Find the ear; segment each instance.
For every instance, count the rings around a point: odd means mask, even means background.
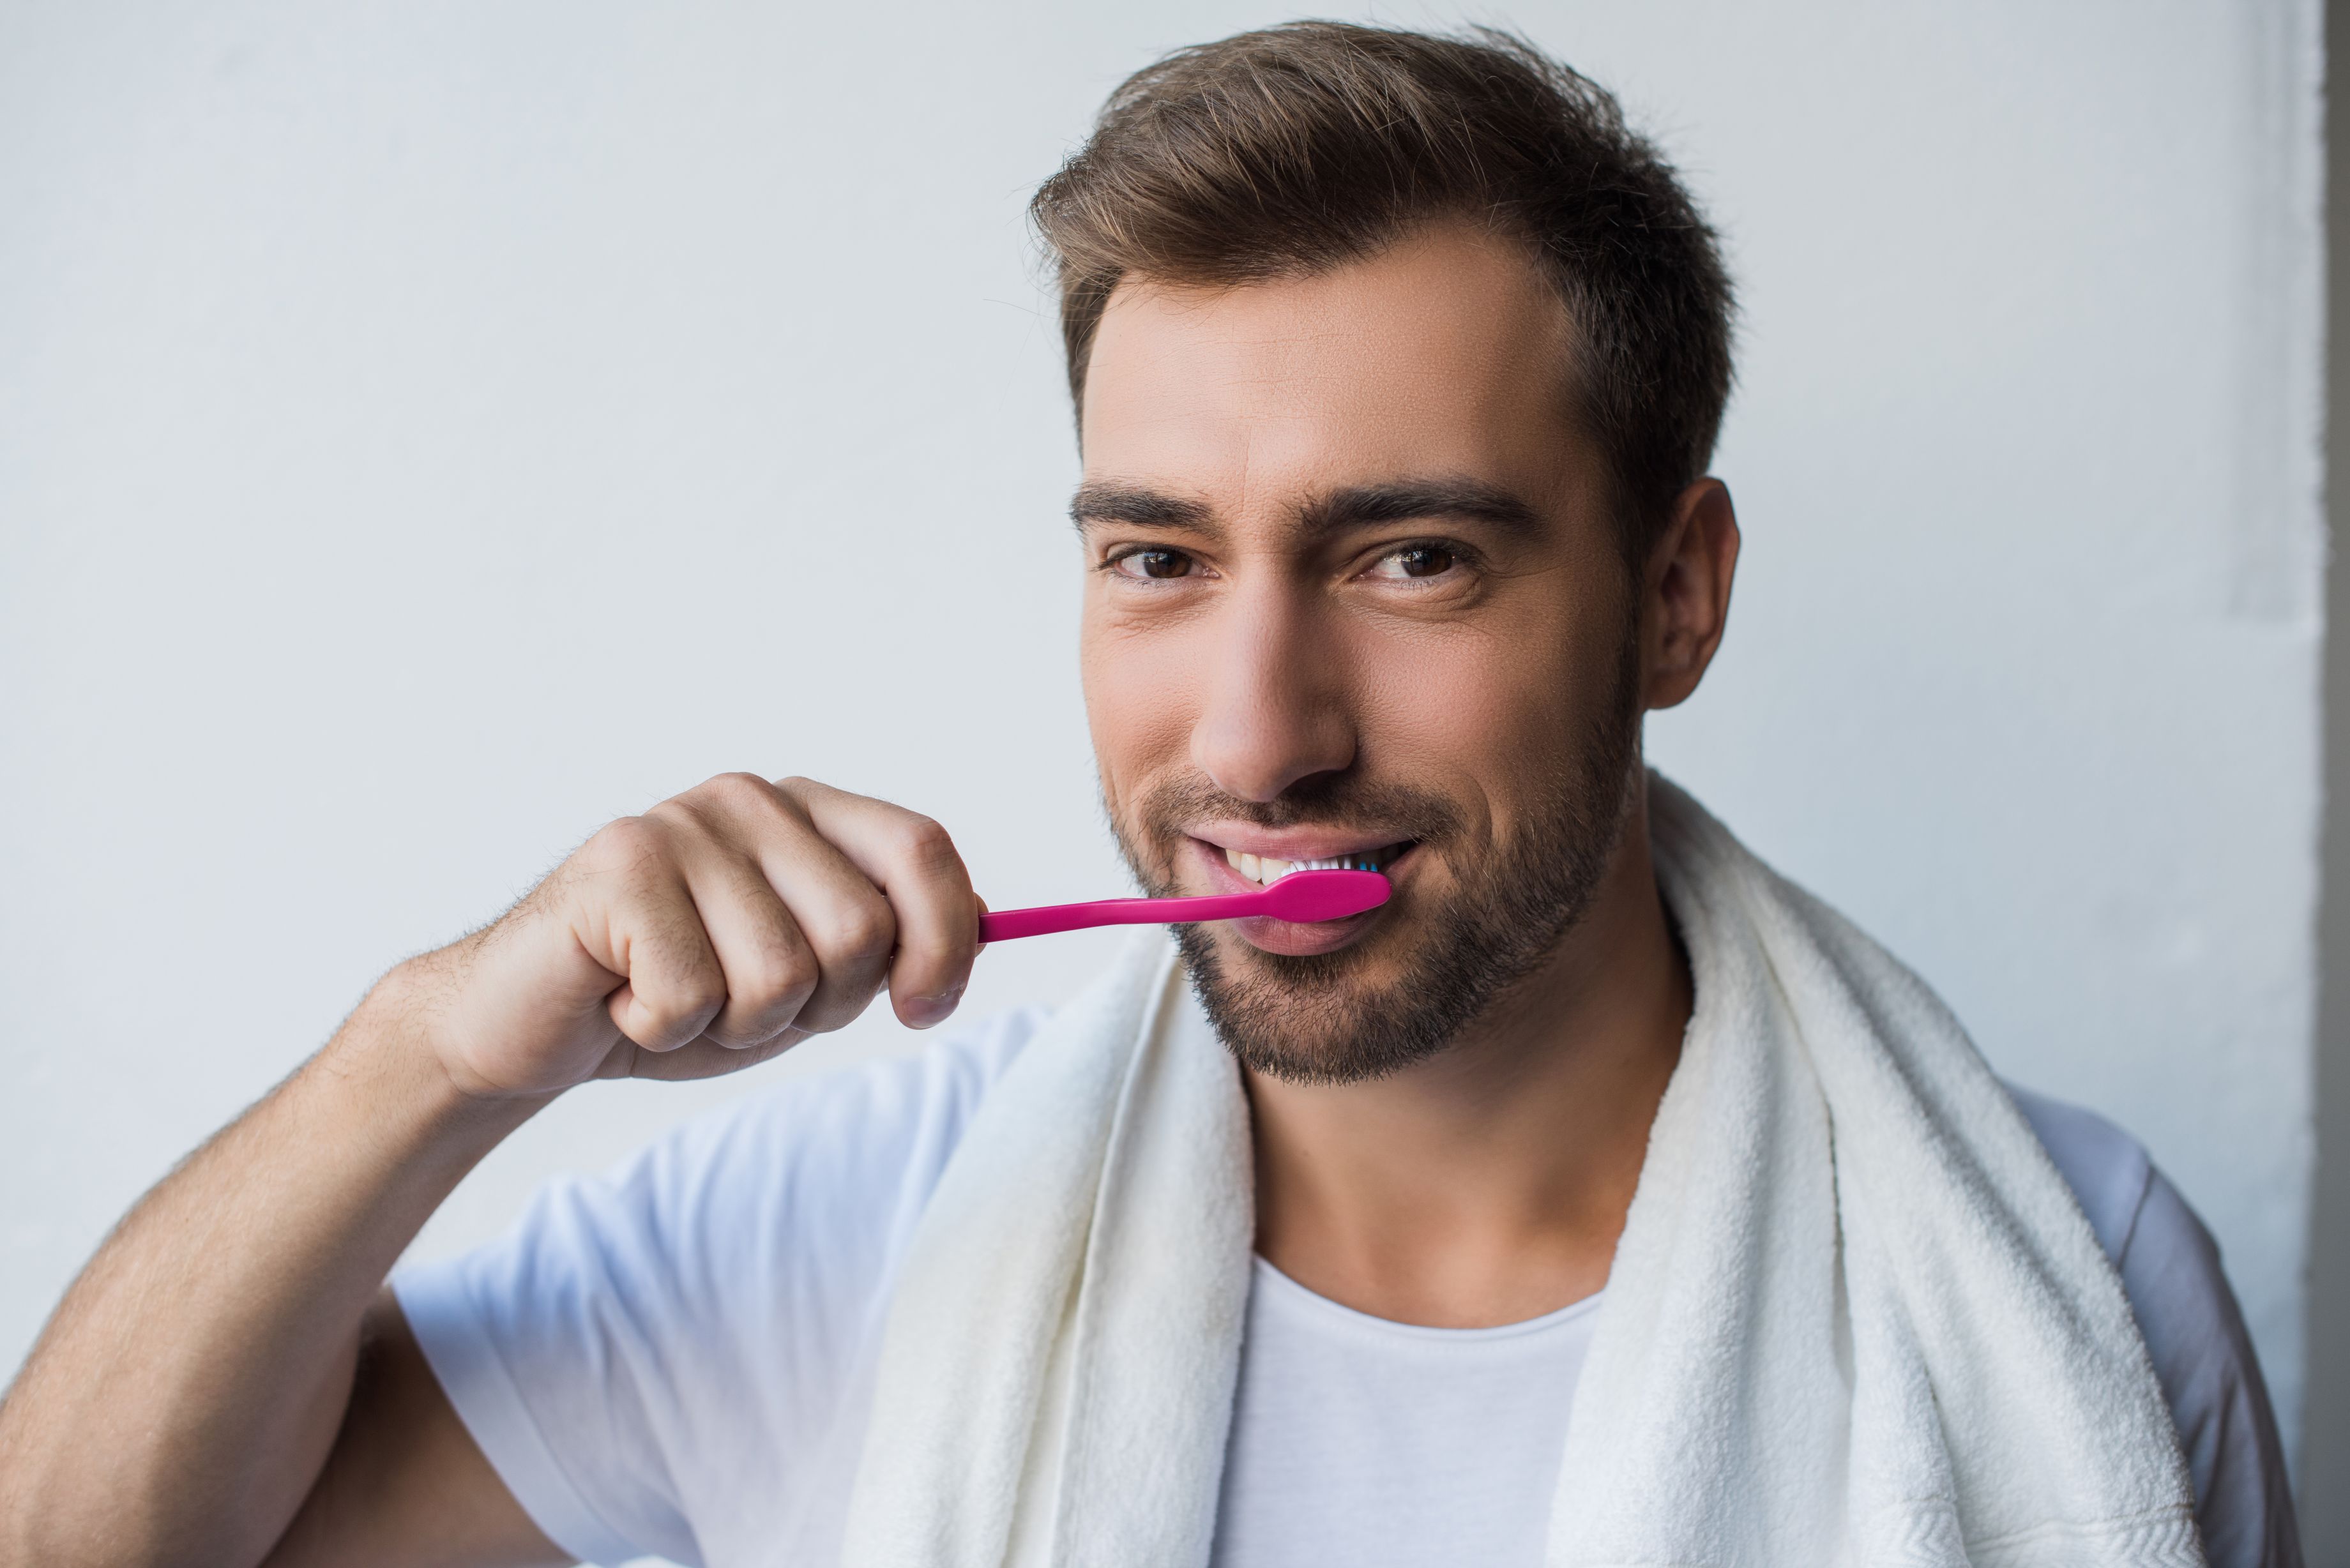
[[[1675,707],[1695,692],[1724,633],[1741,538],[1730,494],[1722,482],[1708,476],[1692,483],[1678,497],[1670,522],[1651,555],[1642,582],[1642,701],[1646,710]]]

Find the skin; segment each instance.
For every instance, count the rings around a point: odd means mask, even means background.
[[[911,812],[809,783],[729,774],[603,830],[494,925],[391,971],[321,1052],[141,1199],[68,1293],[0,1410],[0,1563],[521,1564],[566,1561],[526,1519],[460,1425],[380,1282],[403,1247],[474,1161],[557,1094],[597,1076],[693,1077],[738,1069],[855,1017],[885,984],[901,1022],[925,1027],[951,1014],[976,954],[977,898],[946,833]],[[1443,798],[1471,836],[1503,843],[1555,763],[1559,712],[1587,712],[1624,639],[1637,639],[1639,703],[1669,707],[1693,691],[1721,637],[1738,540],[1726,491],[1704,480],[1681,495],[1659,548],[1636,575],[1616,555],[1600,465],[1555,389],[1575,346],[1561,307],[1513,247],[1465,227],[1438,227],[1326,275],[1220,290],[1123,285],[1102,322],[1083,409],[1087,483],[1183,500],[1179,521],[1087,514],[1083,673],[1107,804],[1130,838],[1154,788],[1184,780],[1254,806],[1347,769]],[[1349,1306],[1407,1322],[1459,1326],[1515,1321],[1577,1300],[1603,1283],[1690,1006],[1690,983],[1655,892],[1637,774],[1624,781],[1631,814],[1582,921],[1446,1052],[1386,1079],[1319,1086],[1253,1075],[1261,1251],[1292,1277]],[[1449,868],[1433,844],[1399,865],[1395,904],[1335,928],[1220,927],[1224,958],[1359,947],[1370,979],[1413,940],[1414,889],[1440,889]],[[1162,869],[1188,892],[1234,885],[1219,846],[1333,854],[1379,825],[1311,821],[1280,830],[1206,819],[1176,824]],[[1517,502],[1509,524],[1439,506],[1400,520],[1301,527],[1348,487],[1440,481]],[[1171,580],[1135,576],[1138,549],[1193,563]]]
[[[1622,640],[1638,637],[1641,705],[1669,707],[1692,692],[1721,637],[1739,537],[1725,489],[1710,479],[1690,488],[1630,597],[1602,465],[1556,389],[1575,348],[1565,313],[1515,245],[1450,225],[1320,277],[1239,288],[1123,286],[1105,312],[1087,383],[1080,520],[1090,565],[1083,654],[1089,717],[1112,819],[1128,826],[1151,789],[1195,778],[1242,802],[1270,803],[1321,774],[1353,773],[1444,797],[1478,843],[1508,842],[1560,770],[1557,746],[1605,705]],[[1638,777],[1625,781],[1633,813],[1586,914],[1541,966],[1446,1052],[1387,1078],[1331,1086],[1252,1075],[1260,1251],[1301,1284],[1358,1310],[1409,1323],[1467,1327],[1521,1321],[1581,1299],[1603,1285],[1690,1009],[1690,982],[1656,892]],[[1376,846],[1394,836],[1381,823],[1316,822],[1273,830],[1213,816],[1191,822],[1160,863],[1182,892],[1240,889],[1223,850],[1315,857]],[[1223,926],[1211,939],[1244,970],[1243,944],[1291,954],[1367,943],[1367,982],[1377,983],[1412,939],[1409,908],[1392,907],[1336,927]],[[1516,504],[1349,524],[1333,498],[1376,489],[1508,497]],[[1448,873],[1433,846],[1396,865],[1397,907]],[[1089,513],[1088,493],[1118,503]]]

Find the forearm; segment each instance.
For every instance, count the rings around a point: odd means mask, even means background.
[[[416,966],[406,966],[381,983],[328,1045],[266,1098],[196,1152],[133,1209],[68,1293],[0,1410],[0,1562],[255,1563],[292,1518],[332,1445],[348,1400],[363,1314],[400,1251],[467,1169],[545,1100],[478,1101],[457,1092],[416,1030]]]

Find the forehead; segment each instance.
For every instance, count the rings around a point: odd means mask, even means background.
[[[1087,479],[1157,483],[1243,505],[1246,494],[1439,472],[1539,486],[1565,457],[1571,329],[1564,306],[1521,246],[1462,224],[1424,230],[1368,258],[1315,275],[1217,288],[1150,282],[1120,284],[1104,312],[1088,360],[1081,421]]]

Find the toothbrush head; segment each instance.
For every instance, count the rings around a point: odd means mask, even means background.
[[[1321,869],[1294,872],[1276,880],[1257,896],[1259,909],[1253,912],[1291,922],[1310,923],[1339,919],[1367,911],[1387,902],[1393,889],[1388,878],[1379,873],[1361,870]]]

